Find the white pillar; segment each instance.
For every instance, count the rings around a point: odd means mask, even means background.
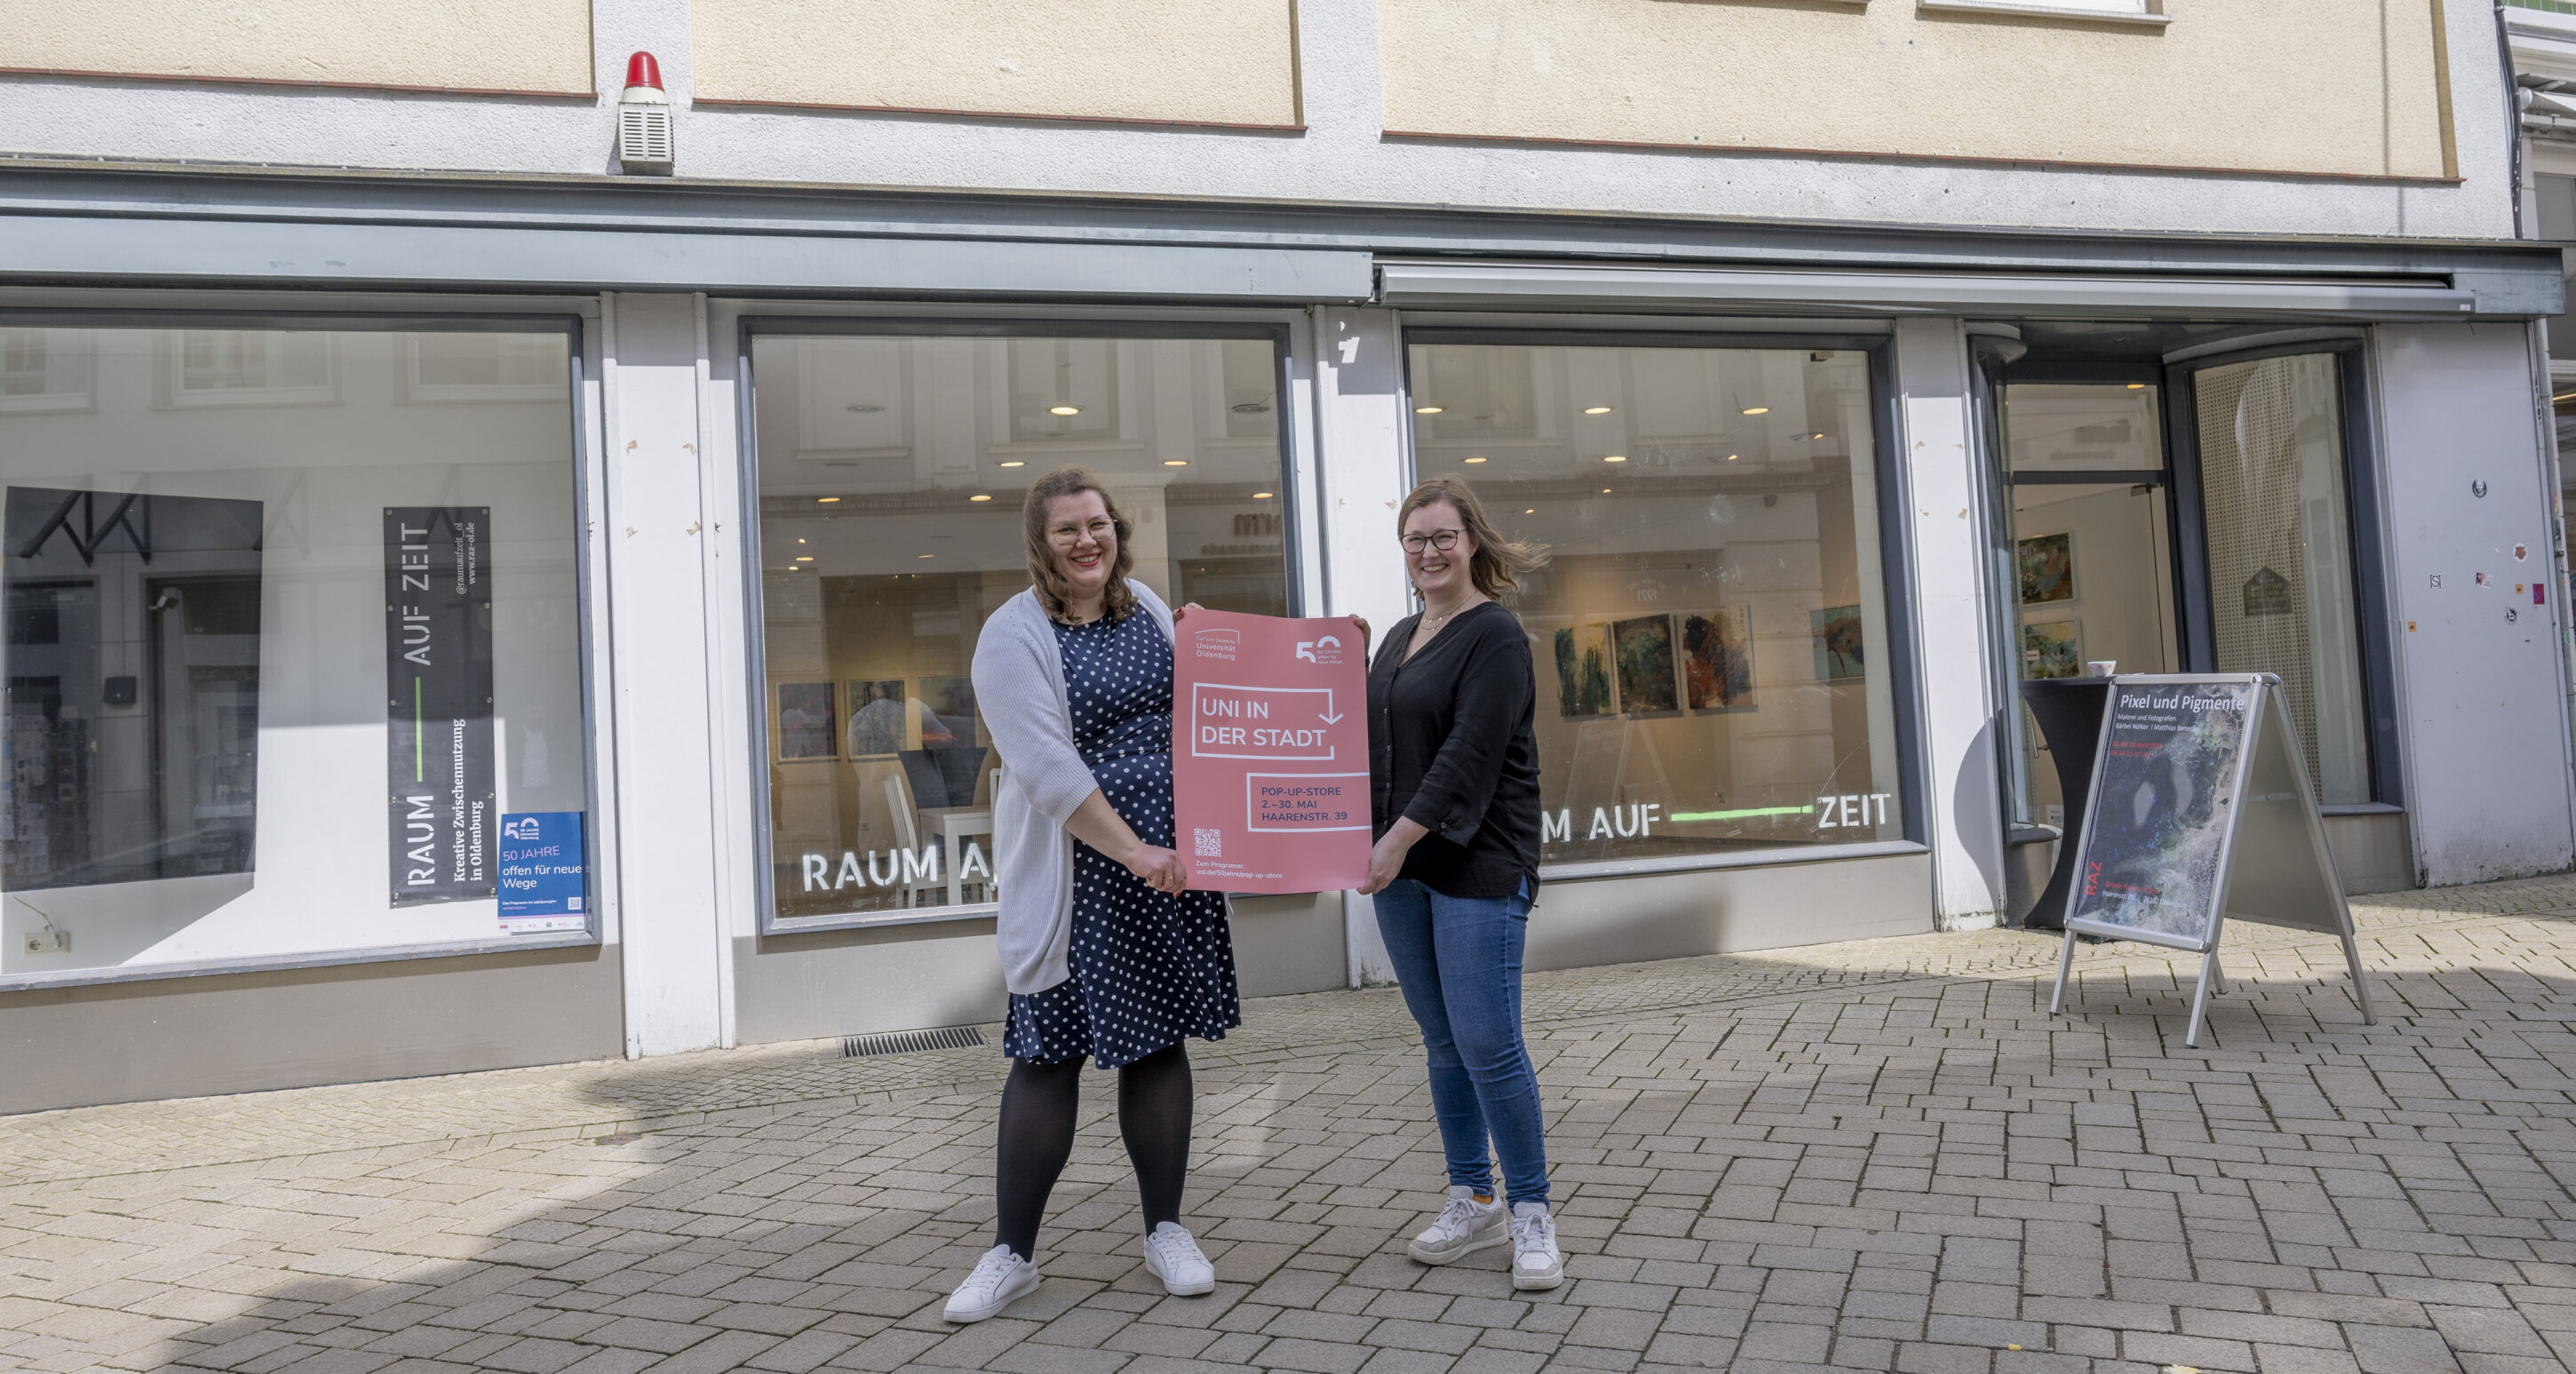
[[[1959,321],[1944,319],[1899,320],[1894,337],[1904,460],[1909,473],[1915,585],[1912,590],[1920,655],[1922,724],[1929,810],[1927,828],[1933,847],[1936,921],[1943,930],[1981,929],[1997,924],[2006,907],[2003,858],[2005,833],[1999,766],[2003,703],[1994,699],[1994,655],[1986,598],[2004,593],[1989,585],[1985,484],[1978,469],[1968,344]]]
[[[1380,637],[1413,610],[1397,541],[1396,508],[1410,485],[1408,416],[1404,406],[1402,340],[1396,311],[1320,308],[1315,313],[1318,474],[1315,515],[1320,519],[1325,614],[1359,614]],[[1394,973],[1379,936],[1370,898],[1346,892],[1344,911],[1350,985],[1394,982]]]
[[[603,298],[603,391],[609,591],[608,634],[615,748],[627,1054],[631,1057],[721,1046],[730,1042],[730,946],[721,928],[713,750],[717,716],[709,693],[708,514],[702,494],[700,403],[704,300],[691,295],[626,293]]]

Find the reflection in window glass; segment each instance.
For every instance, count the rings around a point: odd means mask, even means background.
[[[250,330],[193,330],[182,333],[179,351],[179,389],[183,396],[194,397],[212,393],[310,393],[324,391],[332,384],[330,335],[323,333],[291,333]]]
[[[0,329],[0,411],[83,409],[89,404],[91,347],[89,331],[30,328]]]
[[[8,331],[16,358],[80,359],[81,407],[48,411],[0,408],[0,975],[490,940],[503,932],[495,864],[503,813],[587,811],[577,535],[579,531],[566,334],[479,334],[461,351],[443,334],[108,329]],[[412,360],[471,352],[488,340],[506,355],[542,359],[558,380],[543,403],[405,408]],[[198,386],[249,404],[173,405],[174,391]],[[28,933],[59,932],[69,948],[28,948]],[[321,390],[337,404],[257,404]],[[428,576],[465,558],[473,576]]]
[[[1533,638],[1546,863],[1634,860],[1780,846],[1902,839],[1866,355],[1857,352],[1424,344],[1410,350],[1417,471],[1462,474],[1475,485],[1506,534],[1550,545],[1553,559],[1510,604]]]
[[[2005,412],[2006,444],[2010,470],[2015,473],[2073,470],[2161,470],[2164,466],[2157,387],[2145,384],[2015,383],[2006,388]]]
[[[1104,476],[1133,523],[1134,575],[1171,603],[1277,615],[1289,613],[1275,343],[1263,339],[762,337],[753,344],[773,895],[777,917],[802,918],[986,902],[992,898],[991,793],[999,763],[968,675],[984,619],[1028,586],[1021,494],[1037,475],[1078,464]]]
[[[2336,358],[2328,353],[2216,366],[2197,373],[2195,386],[2217,671],[2277,673],[2322,804],[2369,802],[2373,797],[2364,702]]]

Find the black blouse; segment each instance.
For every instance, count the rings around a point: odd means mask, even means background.
[[[1511,897],[1526,883],[1535,896],[1541,832],[1538,765],[1533,724],[1535,693],[1532,651],[1517,617],[1497,603],[1484,601],[1442,628],[1409,662],[1403,657],[1421,617],[1418,613],[1392,628],[1374,656],[1368,682],[1374,834],[1381,839],[1399,816],[1409,818],[1431,831],[1412,848],[1400,873],[1447,897]]]

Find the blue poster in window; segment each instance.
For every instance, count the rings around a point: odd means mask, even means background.
[[[499,915],[503,930],[511,932],[586,929],[588,919],[581,812],[504,813],[497,867]]]

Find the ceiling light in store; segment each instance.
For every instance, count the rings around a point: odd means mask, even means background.
[[[1415,408],[1415,414],[1435,415],[1443,412],[1444,408],[1439,406],[1419,406]]]
[[[2142,383],[2129,383],[2126,389],[2136,390],[2144,388],[2146,384]]]
[[[1602,494],[1609,494],[1613,491],[1611,488],[1604,488],[1600,490]]]
[[[1535,514],[1535,508],[1528,508],[1524,510],[1524,515]]]
[[[1741,413],[1747,416],[1757,416],[1769,413],[1769,408],[1765,406],[1757,406],[1743,409]]]
[[[1261,500],[1272,499],[1274,494],[1270,492],[1257,492],[1252,494],[1252,499]]]
[[[1168,466],[1176,467],[1189,465],[1188,460],[1164,460],[1163,465]]]
[[[795,562],[801,563],[814,561],[813,555],[796,556]]]
[[[999,466],[1005,468],[1017,468],[1025,465],[1024,460],[1008,460],[1000,463]]]
[[[1605,455],[1602,461],[1606,463],[1622,463],[1627,461],[1626,455]]]
[[[980,503],[992,500],[991,496],[987,494],[977,494],[969,497],[970,502]]]
[[[1594,406],[1585,408],[1582,413],[1586,415],[1597,415],[1609,413],[1614,409],[1608,406]]]
[[[1726,456],[1726,461],[1737,461],[1741,455],[1732,453]]]
[[[1464,459],[1463,461],[1468,464],[1481,464],[1488,461],[1487,457],[1479,456],[1472,456]]]
[[[1820,441],[1825,440],[1828,436],[1822,432],[1817,432],[1807,436],[1814,441]]]
[[[808,542],[804,537],[799,537],[797,541],[800,544],[804,544]]]
[[[1081,413],[1079,408],[1071,405],[1058,405],[1049,408],[1049,413],[1058,416],[1073,416]]]
[[[916,556],[920,559],[930,559],[936,556],[927,552]]]
[[[868,403],[856,403],[843,407],[847,412],[858,414],[872,414],[881,412],[886,408],[880,404]]]
[[[821,504],[827,504],[839,502],[842,498],[835,496],[829,496],[825,497],[817,498],[817,502]]]

